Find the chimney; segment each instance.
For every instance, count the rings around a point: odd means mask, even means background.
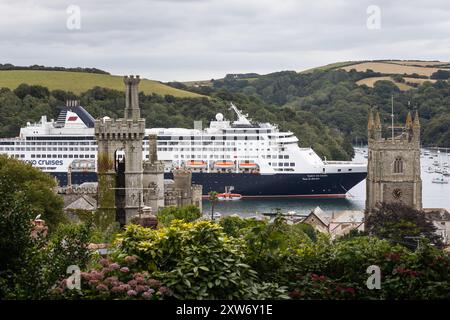
[[[138,86],[140,79],[138,75],[136,77],[131,75],[124,77],[124,83],[126,87],[125,96],[126,94],[126,105],[124,115],[124,119],[139,120],[140,116],[140,111],[138,97]]]

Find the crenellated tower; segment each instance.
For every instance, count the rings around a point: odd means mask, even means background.
[[[126,101],[123,119],[111,119],[107,117],[95,121],[95,134],[98,146],[98,197],[99,213],[103,220],[111,222],[116,221],[123,225],[131,217],[138,213],[139,208],[142,204],[142,143],[145,132],[145,119],[140,118],[140,111],[138,97],[138,85],[140,81],[139,76],[124,76],[124,82],[126,89],[125,93]],[[119,161],[117,155],[117,151],[123,151],[124,157]]]

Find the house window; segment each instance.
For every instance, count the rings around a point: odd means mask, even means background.
[[[403,162],[401,158],[402,157],[397,157],[394,162],[394,173],[403,173]]]

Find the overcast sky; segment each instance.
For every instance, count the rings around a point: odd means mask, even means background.
[[[12,63],[18,65],[38,64],[47,66],[86,67],[95,67],[117,74],[139,74],[144,77],[164,81],[180,81],[219,78],[228,73],[256,72],[261,74],[284,70],[301,70],[338,61],[365,59],[399,59],[450,60],[450,0],[369,0],[187,0],[125,0],[121,1],[103,0],[72,0],[68,1],[40,0],[33,1],[17,0],[0,0],[0,63]],[[77,5],[81,10],[80,29],[68,29],[67,20],[75,27],[73,15],[66,13],[69,5]],[[380,7],[380,29],[367,28],[368,17],[373,27],[377,25],[366,10],[371,4]]]

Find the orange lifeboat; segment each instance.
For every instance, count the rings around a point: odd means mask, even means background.
[[[233,168],[235,166],[234,162],[230,161],[221,161],[217,162],[213,165],[217,168]]]
[[[187,161],[186,166],[186,167],[193,168],[205,168],[206,166],[206,165],[205,161],[196,161],[190,160],[192,161]]]
[[[247,169],[254,169],[258,168],[258,165],[256,163],[252,162],[241,162],[239,165],[240,168]]]

